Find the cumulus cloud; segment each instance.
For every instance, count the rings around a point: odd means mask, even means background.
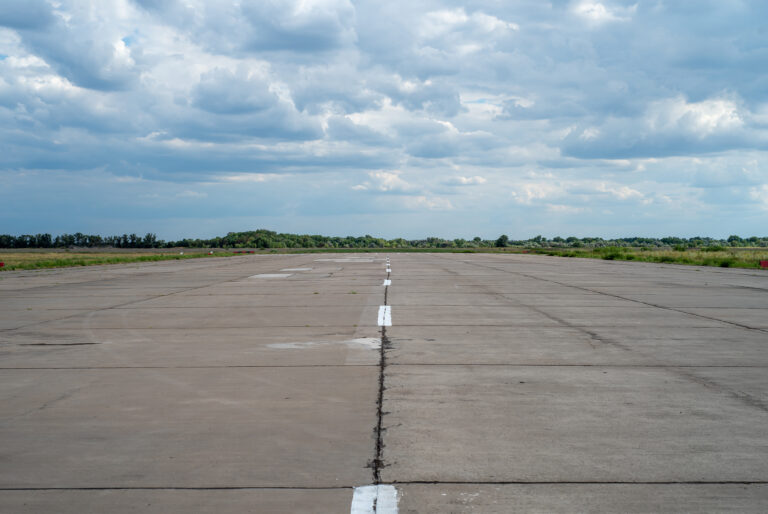
[[[396,192],[400,193],[407,192],[413,189],[412,185],[400,177],[401,172],[397,171],[374,171],[368,173],[371,180],[363,187],[366,189],[374,189],[383,192]]]
[[[572,9],[575,14],[593,24],[599,25],[610,22],[629,21],[637,8],[637,4],[627,7],[621,7],[606,5],[606,3],[592,0],[579,0],[573,4]]]
[[[9,12],[7,17],[0,14],[0,23],[16,30],[24,47],[43,60],[60,74],[78,86],[102,90],[118,90],[127,88],[136,81],[141,70],[134,59],[132,52],[123,39],[121,17],[126,14],[114,5],[106,4],[100,8],[102,12],[96,13],[86,5],[75,3],[54,4],[41,1],[30,2],[15,0],[2,4]]]
[[[431,197],[420,195],[421,196],[407,197],[403,198],[403,204],[408,208],[414,210],[420,210],[424,208],[435,211],[450,210],[455,209],[451,202],[447,199],[439,197]]]
[[[720,98],[709,99],[699,102],[688,102],[684,97],[677,97],[672,99],[660,100],[650,104],[646,115],[645,122],[650,130],[660,132],[672,131],[687,132],[703,138],[716,133],[729,132],[741,128],[744,123],[736,102],[730,99]]]
[[[78,0],[11,0],[0,3],[0,151],[9,190],[19,192],[1,200],[10,205],[38,202],[19,172],[57,177],[61,174],[97,183],[130,185],[135,197],[170,183],[163,196],[188,205],[197,191],[199,203],[217,200],[209,188],[232,192],[310,186],[317,196],[306,193],[268,199],[275,212],[310,212],[308,205],[333,205],[334,210],[383,208],[384,199],[406,210],[440,213],[445,220],[496,219],[538,219],[537,230],[543,232],[549,216],[594,221],[606,211],[632,213],[647,220],[662,220],[681,205],[696,213],[715,203],[757,209],[764,205],[768,140],[768,84],[765,79],[764,20],[768,18],[768,5],[760,2],[706,2],[706,7],[678,2],[635,2],[631,0],[581,0],[498,2],[299,0],[276,1],[124,0],[85,3]]]
[[[246,0],[240,4],[243,16],[250,26],[245,44],[249,50],[288,50],[314,53],[320,51],[326,51],[355,41],[354,8],[348,0],[296,0],[287,2],[271,0]]]
[[[643,114],[636,118],[624,118],[606,117],[601,125],[571,129],[564,139],[563,148],[566,154],[581,157],[624,158],[695,154],[700,154],[747,147],[765,148],[768,143],[768,131],[754,124],[750,130],[746,130],[746,121],[754,116],[746,109],[738,98],[720,97],[708,98],[698,102],[692,102],[681,96],[650,101]]]
[[[192,90],[192,104],[201,109],[215,114],[247,114],[265,110],[277,104],[279,99],[269,88],[269,82],[263,78],[240,70],[236,74],[226,69],[216,68],[201,75],[200,81]]]
[[[627,186],[611,186],[601,182],[596,188],[596,192],[607,194],[619,200],[642,200],[646,197],[639,191]]]
[[[464,176],[459,176],[451,177],[444,182],[449,185],[465,186],[472,185],[481,185],[486,183],[487,181],[484,177],[478,175],[466,177]]]
[[[763,210],[768,210],[768,185],[764,184],[757,187],[750,188],[749,193],[749,197],[760,205]]]

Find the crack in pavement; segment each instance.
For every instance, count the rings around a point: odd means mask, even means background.
[[[386,353],[391,347],[391,343],[386,332],[386,326],[382,326],[381,331],[380,354],[377,401],[377,423],[375,429],[375,454],[373,459],[370,464],[373,476],[373,483],[377,485],[381,484],[381,470],[385,465],[383,458],[383,451],[384,447],[383,438],[383,417],[385,413],[383,411],[383,398],[386,387],[385,382],[385,372],[387,365],[387,357]],[[384,306],[388,306],[388,292],[389,286],[384,286]],[[390,279],[390,273],[387,273],[387,279]],[[374,502],[374,512],[376,507]]]
[[[112,309],[118,310],[122,307],[155,299],[165,297],[172,296],[177,294],[204,288],[236,281],[246,278],[252,274],[249,274],[222,281],[221,282],[215,281],[202,286],[195,286],[180,290],[156,295],[144,298],[110,306],[98,309],[88,310],[87,313],[79,313],[66,316],[59,318],[48,320],[38,321],[29,324],[11,328],[0,329],[0,332],[12,332],[31,327],[78,317],[79,316],[89,316],[97,312],[106,311]]]
[[[466,261],[458,261],[464,264],[490,269],[558,285],[629,301],[665,310],[676,312],[731,325],[738,328],[765,332],[766,330],[701,315],[637,300],[580,286],[576,286],[519,272]],[[668,366],[658,365],[659,368],[670,371],[681,377],[719,393],[725,394],[747,406],[768,412],[768,404],[748,393],[741,391],[737,391],[722,385],[711,379],[701,377],[689,371],[685,371],[684,368],[694,366]],[[604,338],[584,327],[577,326],[534,306],[527,305],[515,299],[510,298],[504,294],[499,294],[500,297],[507,299],[515,304],[529,309],[553,321],[569,328],[577,330],[587,335],[591,338],[601,343],[611,345],[631,353],[636,353],[655,362],[660,362],[653,356],[608,338]],[[489,289],[484,284],[482,288]]]
[[[629,298],[619,295],[585,287],[565,283],[554,280],[539,277],[520,272],[512,271],[488,265],[473,263],[466,261],[460,261],[462,263],[517,275],[532,279],[537,280],[592,293],[632,302],[660,309],[684,314],[695,317],[738,327],[743,329],[764,332],[768,332],[768,329],[753,327],[739,323],[690,312],[680,309]]]

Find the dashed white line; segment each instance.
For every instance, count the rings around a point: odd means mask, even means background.
[[[398,510],[397,505],[397,491],[395,487],[391,485],[368,485],[354,488],[350,514],[397,514]]]
[[[249,278],[265,278],[263,279],[272,278],[285,278],[289,277],[293,274],[291,273],[286,273],[282,274],[259,274],[250,276]]]
[[[383,283],[383,286],[390,286],[392,282],[390,279],[385,279]]]
[[[393,271],[389,268],[387,268],[386,271],[386,273],[390,273]]]
[[[391,313],[391,306],[380,306],[378,313],[378,326],[392,326]]]

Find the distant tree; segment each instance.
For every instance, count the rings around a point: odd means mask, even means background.
[[[53,246],[52,238],[51,235],[46,233],[47,234],[37,234],[35,237],[35,246],[39,248],[49,248]]]
[[[141,242],[141,246],[145,248],[152,248],[156,247],[157,243],[157,238],[155,234],[151,233],[147,233]]]
[[[505,247],[508,245],[509,239],[507,235],[503,234],[496,241],[495,246],[498,247]]]

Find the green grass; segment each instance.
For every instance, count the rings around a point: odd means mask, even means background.
[[[228,257],[238,255],[319,253],[402,253],[419,253],[428,252],[447,253],[502,252],[507,253],[516,252],[514,248],[364,248],[316,248],[304,249],[300,248],[256,249],[254,254],[234,254],[234,249],[215,249],[213,255],[208,255],[209,249],[186,248],[169,250],[102,249],[66,250],[36,249],[12,250],[0,250],[0,262],[4,262],[4,266],[0,267],[0,271],[31,270],[66,267],[147,262],[214,257]],[[182,256],[179,251],[185,252]]]
[[[0,271],[25,270],[31,270],[66,267],[147,262],[215,257],[227,257],[235,255],[230,252],[219,252],[209,255],[207,251],[190,252],[186,250],[182,256],[178,251],[162,253],[127,251],[123,252],[117,251],[56,252],[48,250],[17,252],[0,251],[0,262],[4,263]]]
[[[531,253],[541,254],[553,256],[591,258],[598,259],[678,264],[723,267],[752,268],[760,268],[759,260],[768,260],[768,249],[762,248],[730,248],[718,247],[714,249],[706,248],[700,250],[694,249],[657,249],[614,247],[602,247],[604,248],[581,249],[532,249]]]
[[[502,248],[488,247],[484,248],[316,248],[307,249],[297,248],[263,249],[256,250],[254,254],[234,254],[232,250],[215,249],[213,255],[209,255],[210,249],[138,250],[120,249],[66,250],[31,249],[27,250],[0,250],[0,261],[6,264],[0,271],[45,269],[49,268],[178,260],[199,258],[273,254],[324,253],[497,253],[506,254],[526,253],[565,257],[709,266],[747,268],[759,268],[759,260],[768,260],[768,248],[740,248],[712,247],[700,249],[681,248],[671,249],[613,247],[591,248],[530,248],[510,247]]]

